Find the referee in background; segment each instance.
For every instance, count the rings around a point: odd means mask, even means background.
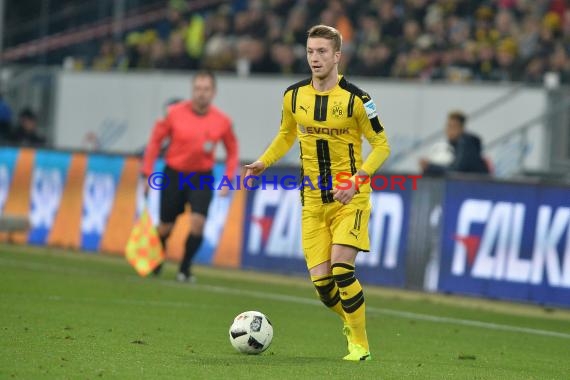
[[[182,101],[170,106],[165,117],[157,121],[154,127],[143,158],[143,174],[145,178],[145,195],[149,189],[148,178],[152,173],[163,142],[168,139],[169,143],[165,153],[165,164],[164,173],[170,181],[169,185],[160,192],[160,222],[157,229],[163,246],[166,251],[166,242],[171,232],[177,216],[184,212],[186,203],[191,205],[191,228],[185,244],[185,253],[180,265],[177,280],[183,282],[195,282],[191,269],[193,259],[203,240],[203,232],[213,192],[208,186],[200,186],[200,176],[213,176],[212,170],[215,163],[215,148],[217,143],[222,142],[226,151],[226,165],[225,176],[232,181],[238,165],[238,142],[233,132],[231,119],[219,109],[212,104],[216,93],[216,79],[213,73],[206,71],[199,71],[192,80],[192,100]],[[188,181],[192,186],[184,182],[179,185],[179,179],[181,173],[185,178],[192,173],[192,177]],[[220,196],[228,196],[229,187],[223,187],[220,191]],[[162,267],[158,267],[154,273],[158,276]]]

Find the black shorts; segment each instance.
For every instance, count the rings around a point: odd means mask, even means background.
[[[212,177],[212,172],[197,172],[189,179],[187,184],[184,180],[180,181],[180,172],[166,166],[163,171],[169,179],[169,185],[165,188],[161,190],[160,203],[160,220],[164,223],[172,223],[176,220],[177,216],[184,212],[186,203],[190,204],[193,213],[201,214],[205,217],[207,216],[210,203],[213,197],[213,191],[209,186],[200,184],[200,176],[207,176]],[[183,173],[185,179],[189,173]]]

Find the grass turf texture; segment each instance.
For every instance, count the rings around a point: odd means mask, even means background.
[[[454,297],[391,290],[365,286],[369,337],[374,361],[359,363],[341,361],[346,349],[340,320],[317,301],[308,279],[211,268],[197,268],[199,283],[195,285],[174,283],[174,266],[168,266],[160,279],[138,277],[125,261],[120,258],[23,247],[0,245],[0,378],[95,378],[290,379],[403,379],[564,379],[570,372],[570,311]],[[266,313],[273,323],[275,333],[272,345],[263,355],[247,356],[235,352],[228,341],[228,329],[235,315],[245,310],[258,310]],[[563,336],[545,336],[522,331],[505,331],[485,326],[469,326],[458,324],[455,319],[431,321],[400,312],[462,319],[563,333]]]

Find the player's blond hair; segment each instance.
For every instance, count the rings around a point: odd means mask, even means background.
[[[325,25],[318,25],[311,27],[308,31],[308,38],[322,38],[333,41],[333,47],[335,52],[341,50],[342,44],[342,36],[340,32],[336,29],[332,27]]]

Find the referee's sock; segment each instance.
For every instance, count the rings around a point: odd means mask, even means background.
[[[165,253],[166,251],[166,242],[169,236],[170,235],[162,236],[159,235],[159,238],[164,251]],[[152,273],[157,276],[161,273],[163,266],[164,263],[161,263],[154,269]]]
[[[346,315],[347,323],[351,330],[351,339],[352,343],[362,346],[365,350],[369,351],[368,338],[367,340],[365,317],[365,306],[363,290],[361,285],[355,276],[355,267],[347,263],[335,263],[331,265],[333,278],[340,291],[340,301],[343,309]]]
[[[180,273],[182,273],[188,277],[190,274],[190,268],[194,257],[200,247],[203,239],[203,235],[197,235],[189,234],[189,235],[186,241],[184,258],[183,259],[180,266]]]
[[[165,236],[159,236],[160,241],[164,251],[166,251],[166,243],[169,236],[167,235]]]

